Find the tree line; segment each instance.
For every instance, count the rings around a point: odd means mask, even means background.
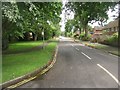
[[[107,11],[110,9],[113,11],[114,11],[114,8],[116,4],[117,6],[118,2],[68,2],[66,5],[66,10],[69,10],[75,13],[74,18],[75,19],[69,20],[66,22],[66,28],[65,26],[66,31],[64,32],[68,33],[66,32],[71,32],[71,31],[73,28],[75,32],[78,28],[79,29],[81,33],[81,31],[85,32],[85,37],[89,36],[88,35],[88,31],[90,28],[88,24],[88,23],[92,23],[92,24],[97,21],[99,21],[99,25],[103,26],[103,23],[107,21],[108,19]]]
[[[42,34],[40,34],[44,31],[45,40],[46,39],[48,39],[57,35],[60,33],[60,28],[59,23],[61,19],[60,18],[62,3],[60,2],[2,2],[2,48],[3,50],[8,48],[9,44],[10,41],[15,40],[27,40],[27,39],[29,32],[31,32],[33,36],[33,40],[37,40],[42,39]]]

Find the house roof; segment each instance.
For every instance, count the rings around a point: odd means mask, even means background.
[[[102,30],[102,27],[98,26],[96,26],[95,25],[94,30]]]
[[[105,26],[102,28],[104,29],[116,27],[118,27],[118,24],[119,20],[117,19],[115,20],[110,22]]]

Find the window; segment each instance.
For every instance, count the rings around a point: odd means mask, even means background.
[[[111,32],[112,28],[111,29],[110,27],[108,32]]]
[[[119,31],[119,27],[115,27],[117,28],[116,31]]]
[[[114,27],[113,31],[116,31],[116,27]]]

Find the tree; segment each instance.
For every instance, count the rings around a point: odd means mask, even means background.
[[[85,31],[85,36],[89,35],[88,34],[87,25],[89,22],[93,23],[93,21],[100,21],[102,25],[102,22],[106,22],[106,20],[108,19],[107,10],[108,12],[109,8],[114,9],[114,7],[116,4],[117,3],[109,2],[68,2],[66,5],[66,7],[75,13],[75,17],[76,17],[80,18],[78,20],[78,22],[80,22]]]
[[[2,18],[3,40],[2,38],[3,44],[3,49],[6,49],[8,47],[8,43],[9,37],[14,37],[18,38],[20,37],[24,38],[25,33],[30,32],[32,32],[34,36],[34,40],[37,40],[38,38],[38,34],[40,37],[42,30],[43,32],[43,28],[45,32],[45,38],[47,39],[51,37],[52,37],[52,35],[51,33],[57,29],[59,28],[58,24],[60,20],[60,16],[62,4],[59,2],[27,2],[3,2],[2,5]],[[56,29],[52,29],[51,24],[51,22],[49,25],[48,21],[52,22],[52,24],[58,25],[54,28]]]

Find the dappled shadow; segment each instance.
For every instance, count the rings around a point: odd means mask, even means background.
[[[22,50],[16,51],[9,51],[5,50],[7,51],[2,51],[3,56],[4,55],[11,54],[16,54],[25,53],[29,52],[36,51],[43,49],[43,46],[45,47],[49,44],[47,43],[53,42],[57,42],[55,41],[54,41],[50,40],[52,41],[48,41],[43,45],[43,44],[41,45],[30,48]],[[27,47],[27,45],[22,45],[23,47]]]

